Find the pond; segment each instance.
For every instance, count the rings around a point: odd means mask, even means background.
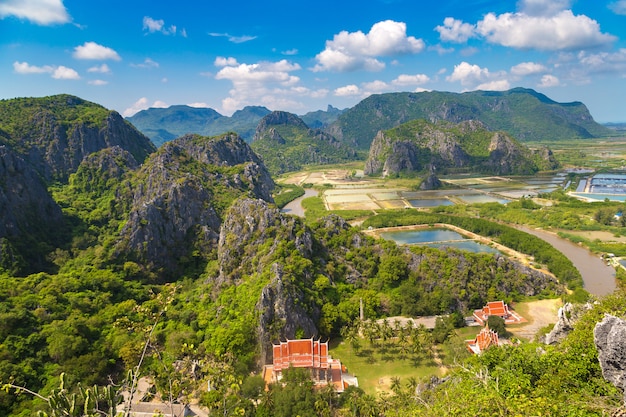
[[[416,199],[412,200],[408,200],[412,207],[428,207],[447,206],[454,205],[454,203],[447,199]]]
[[[393,241],[399,244],[410,244],[425,245],[441,249],[441,248],[448,247],[479,253],[500,253],[497,249],[481,244],[462,235],[454,231],[446,229],[428,229],[424,230],[399,231],[389,232],[384,232],[380,234],[382,238]]]

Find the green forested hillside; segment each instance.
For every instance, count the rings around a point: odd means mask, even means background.
[[[541,170],[552,170],[558,168],[558,163],[548,148],[537,151],[532,151],[504,132],[489,131],[483,123],[476,121],[465,121],[458,123],[442,121],[431,123],[425,120],[418,119],[407,122],[388,130],[379,132],[373,140],[365,167],[365,174],[397,175],[403,173],[408,174],[424,171],[429,167],[439,173],[454,172],[478,172],[499,175],[529,175]]]
[[[379,130],[386,130],[414,119],[423,119],[433,122],[444,120],[456,123],[467,120],[480,120],[492,131],[503,131],[523,142],[542,140],[552,140],[609,136],[613,133],[607,128],[595,122],[584,104],[579,102],[569,103],[558,103],[541,94],[529,89],[517,88],[503,92],[483,91],[475,91],[463,93],[440,92],[400,93],[392,93],[373,95],[365,99],[344,113],[328,128],[328,132],[344,142],[354,145],[361,149],[368,149],[373,138]]]
[[[299,118],[295,115],[284,112],[272,112],[260,121],[251,145],[254,150],[263,160],[268,169],[275,175],[287,172],[300,170],[307,165],[313,165],[336,164],[357,159],[357,153],[331,136],[318,129],[311,129]]]
[[[241,110],[236,111],[231,117],[225,116],[210,108],[198,108],[182,105],[177,105],[166,108],[152,108],[143,110],[132,116],[127,118],[134,126],[153,140],[156,145],[160,146],[173,139],[188,134],[198,134],[204,136],[213,136],[231,132],[236,132],[245,139],[250,140],[260,119],[270,112],[267,108],[259,106],[248,106]]]

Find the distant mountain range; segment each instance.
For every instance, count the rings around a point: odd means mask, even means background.
[[[415,93],[402,92],[372,95],[351,108],[342,111],[329,105],[326,111],[320,110],[299,116],[308,127],[321,129],[346,145],[361,150],[368,150],[378,131],[386,130],[415,119],[424,119],[432,123],[442,120],[457,123],[468,120],[479,120],[491,131],[504,131],[521,142],[603,137],[615,135],[616,130],[596,123],[585,105],[581,102],[559,103],[531,89],[515,88],[504,92],[488,91],[475,91],[463,93],[440,92],[436,91]],[[210,136],[234,131],[250,143],[260,120],[271,112],[266,107],[248,107],[236,112],[230,117],[224,116],[212,109],[183,106],[172,106],[166,109],[153,108],[142,111],[127,119],[132,123],[158,146],[174,138],[187,133],[194,133]]]
[[[164,143],[186,134],[199,134],[205,136],[214,136],[229,132],[236,132],[247,141],[251,141],[258,124],[264,116],[272,112],[264,106],[249,106],[237,111],[230,117],[225,116],[210,108],[197,108],[184,105],[175,105],[167,108],[150,108],[139,112],[133,116],[127,118],[135,127],[151,139],[156,146],[160,146]],[[321,128],[335,121],[343,111],[329,105],[326,111],[321,110],[308,113],[302,116],[303,121],[311,128]]]
[[[584,104],[579,102],[559,103],[531,89],[515,88],[504,92],[488,91],[475,91],[463,93],[438,92],[402,93],[390,93],[370,96],[342,114],[327,130],[331,134],[337,139],[361,149],[369,149],[373,139],[379,130],[386,130],[415,119],[424,119],[431,122],[443,120],[456,123],[468,120],[477,120],[483,123],[489,130],[506,132],[521,142],[614,136],[615,132],[595,122]]]

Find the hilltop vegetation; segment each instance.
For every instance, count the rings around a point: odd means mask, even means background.
[[[532,174],[540,170],[553,170],[559,165],[547,148],[534,153],[503,132],[491,132],[479,121],[469,121],[458,123],[440,122],[435,124],[422,120],[414,120],[377,134],[372,143],[368,159],[365,165],[365,174],[397,175],[401,173],[408,174],[423,171],[428,167],[433,171],[440,173],[453,172],[477,172],[498,175],[515,175]]]
[[[592,323],[606,310],[623,315],[626,296],[618,295],[601,302],[562,346],[539,348],[534,343],[514,346],[465,362],[446,382],[417,396],[415,381],[394,384],[394,395],[371,396],[352,388],[339,398],[331,389],[314,390],[308,377],[296,371],[285,373],[285,385],[275,384],[267,392],[255,372],[270,359],[272,341],[300,337],[340,338],[358,320],[360,299],[367,317],[375,319],[397,314],[452,314],[457,317],[493,298],[511,301],[526,297],[558,296],[580,284],[569,264],[532,238],[489,221],[448,214],[384,213],[370,219],[366,225],[442,221],[458,224],[535,255],[537,262],[546,263],[559,279],[501,256],[421,247],[408,248],[366,236],[337,215],[327,215],[310,221],[281,213],[273,203],[274,183],[264,163],[243,139],[234,133],[215,136],[185,135],[158,149],[117,115],[69,95],[28,101],[59,126],[35,138],[27,127],[36,113],[13,113],[9,122],[0,121],[3,140],[0,169],[0,213],[4,226],[0,252],[0,382],[25,387],[47,397],[57,386],[63,372],[70,387],[118,383],[141,363],[140,374],[152,377],[155,396],[184,403],[197,399],[215,415],[276,416],[340,416],[385,415],[392,409],[399,415],[480,415],[486,407],[501,415],[527,414],[528,410],[557,415],[601,415],[619,405],[618,391],[602,378],[591,336]],[[0,415],[29,416],[49,407],[44,401],[9,390],[0,391]],[[39,149],[58,148],[62,137],[75,138],[81,146],[80,161],[57,170],[56,158],[40,158]],[[297,136],[305,131],[296,120],[287,131]],[[430,340],[428,332],[415,333],[415,340]],[[48,102],[62,108],[46,113]],[[28,246],[50,235],[40,246]],[[427,357],[426,351],[413,353],[414,357]],[[43,204],[46,210],[30,212]],[[214,389],[205,392],[209,380]]]
[[[505,132],[522,142],[545,140],[557,140],[609,136],[614,132],[594,121],[584,104],[579,102],[569,103],[558,103],[541,94],[529,89],[517,88],[503,92],[475,91],[458,94],[447,92],[393,93],[372,95],[345,112],[328,128],[328,132],[345,143],[351,144],[361,149],[368,149],[373,139],[379,130],[386,130],[415,119],[423,119],[433,122],[443,120],[455,123],[470,120],[480,120],[489,130]]]
[[[341,143],[331,136],[318,129],[310,129],[298,116],[285,112],[271,112],[260,121],[251,144],[255,152],[260,155],[268,169],[275,175],[287,172],[300,170],[307,165],[313,165],[334,164],[351,161],[357,159],[357,153]]]

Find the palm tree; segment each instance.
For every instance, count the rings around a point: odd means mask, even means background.
[[[391,378],[391,383],[390,387],[393,392],[398,396],[402,388],[401,381],[400,377],[394,376],[392,377]]]

